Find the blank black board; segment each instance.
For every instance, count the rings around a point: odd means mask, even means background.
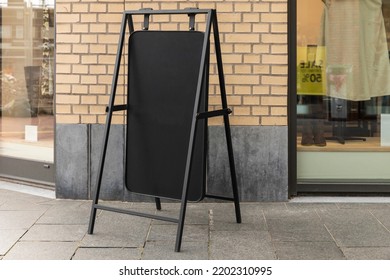
[[[193,114],[204,38],[204,33],[192,31],[138,31],[131,34],[129,38],[127,135],[126,146],[126,171],[125,180],[127,189],[133,192],[148,195],[181,200]],[[205,192],[207,124],[205,120],[198,120],[188,194],[188,201],[198,201],[203,199]],[[207,104],[206,100],[208,87],[206,82],[202,87],[201,96],[200,111],[205,111]]]

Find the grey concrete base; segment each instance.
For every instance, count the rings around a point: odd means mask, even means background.
[[[240,126],[242,127],[232,127],[232,137],[236,169],[241,201],[286,201],[288,197],[287,149],[287,127]],[[225,134],[223,127],[209,127],[209,151],[208,184],[210,192],[221,193],[223,194],[227,192],[230,185],[230,172],[227,155]]]
[[[254,126],[233,126],[232,131],[232,137],[240,201],[286,201],[288,197],[287,180],[287,127],[283,126],[276,127]],[[91,198],[95,192],[97,172],[101,155],[101,149],[103,141],[104,125],[72,125],[58,124],[56,128],[56,193],[58,198],[65,198],[80,199]],[[104,168],[101,191],[101,198],[107,200],[140,201],[152,201],[151,199],[128,192],[124,185],[124,177],[125,127],[121,125],[112,125],[110,133],[106,161]],[[222,126],[209,127],[208,177],[207,188],[209,193],[227,195],[231,194],[230,168],[227,153],[225,133]]]
[[[86,125],[66,125],[56,124],[56,131],[55,159],[56,165],[56,194],[57,198],[86,199],[89,197],[89,175],[90,171],[89,164],[89,155],[90,151],[89,142],[90,138],[89,127]]]
[[[102,186],[100,194],[100,199],[115,200],[123,200],[124,196],[124,171],[125,149],[124,142],[125,138],[125,128],[121,125],[113,125],[110,130],[110,135],[108,145],[102,180]],[[105,125],[93,125],[91,128],[91,136],[90,141],[91,145],[90,162],[90,183],[91,195],[94,196],[96,188],[96,184],[103,142]]]

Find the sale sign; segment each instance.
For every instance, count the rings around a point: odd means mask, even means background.
[[[304,47],[297,47],[297,94],[302,95],[326,95],[326,69],[325,65],[326,59],[326,52],[325,47],[321,46],[308,46]]]

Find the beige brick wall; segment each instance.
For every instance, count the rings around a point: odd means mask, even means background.
[[[287,0],[200,0],[196,1],[146,0],[141,1],[99,0],[56,0],[56,7],[56,114],[58,123],[105,123],[105,107],[108,102],[123,10],[137,10],[141,8],[166,9],[180,9],[197,6],[202,9],[217,9],[229,106],[234,110],[230,120],[233,125],[287,125]],[[185,16],[173,16],[166,15],[152,18],[151,29],[174,29],[187,30],[189,19]],[[220,108],[220,100],[216,68],[213,63],[210,68],[210,96],[209,101],[210,109]],[[120,104],[124,102],[125,85],[124,68],[122,67],[117,93],[116,103]],[[123,113],[115,113],[112,123],[123,123],[125,118]],[[197,17],[199,30],[204,30],[203,17]],[[135,21],[136,29],[141,27],[142,18],[136,16]],[[211,124],[221,124],[222,119],[217,118],[210,120]],[[210,62],[215,62],[213,55]]]

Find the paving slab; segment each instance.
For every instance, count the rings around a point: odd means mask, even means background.
[[[25,199],[20,199],[14,198],[16,199],[11,199],[3,203],[0,207],[0,211],[24,210],[33,211],[43,211],[43,212],[47,210],[51,207],[50,205],[40,204],[42,203],[31,202]]]
[[[181,252],[174,252],[175,246],[175,242],[165,241],[151,241],[146,243],[143,251],[142,258],[144,260],[206,260],[209,258],[208,253],[208,242],[182,242],[181,247]]]
[[[266,210],[286,210],[287,208],[286,204],[288,204],[284,202],[247,202],[243,203],[240,203],[240,207],[242,211],[248,211],[250,212],[255,211]]]
[[[283,260],[341,260],[345,259],[343,252],[337,246],[334,242],[274,242],[276,252],[278,259]]]
[[[341,209],[382,209],[388,209],[390,208],[390,204],[388,203],[337,203],[338,207]]]
[[[242,260],[248,259],[252,260],[259,259],[276,259],[276,257],[269,233],[266,231],[211,231],[210,234],[210,246],[209,244],[210,259],[219,260],[226,260],[230,259],[233,260],[237,259]]]
[[[215,209],[211,210],[210,215],[210,229],[218,231],[244,231],[267,230],[267,226],[265,220],[262,210],[250,212],[248,208],[241,212],[241,223],[236,223],[236,217],[235,212],[225,212],[221,209]]]
[[[62,203],[56,205],[52,205],[39,219],[36,224],[50,224],[54,225],[56,224],[83,225],[87,225],[89,222],[91,207],[91,203],[82,201],[78,202],[74,202]],[[100,210],[97,211],[100,213]]]
[[[390,260],[390,247],[343,247],[341,249],[348,260]]]
[[[20,211],[16,210],[18,211],[0,211],[0,229],[27,229],[31,227],[39,218],[44,212],[45,211]]]
[[[1,189],[2,187],[0,181],[0,186],[1,196],[7,199],[8,200],[14,200],[18,199],[19,200],[23,200],[30,203],[38,203],[36,204],[43,203],[41,204],[46,203],[54,200],[51,198],[44,197],[27,193],[20,192],[12,190]]]
[[[50,206],[44,204],[49,201],[53,201],[53,199],[45,198],[47,197],[42,197],[35,195],[24,193],[19,192],[6,189],[2,189],[5,183],[0,181],[0,211],[20,211],[18,210],[25,211],[46,211]],[[18,185],[17,184],[18,188],[23,186]],[[25,187],[27,188],[34,189],[31,187]],[[37,192],[39,193],[42,191],[38,190]]]
[[[390,247],[390,233],[368,210],[356,209],[341,209],[336,211],[331,210],[319,211],[320,216],[326,227],[337,243],[338,247]]]
[[[178,226],[176,224],[172,225],[152,225],[150,232],[148,236],[148,241],[170,241],[174,242],[176,239],[177,230]],[[209,230],[208,226],[202,225],[185,225],[183,233],[182,241],[195,242],[208,242],[209,236]]]
[[[142,247],[145,243],[147,234],[151,225],[151,219],[116,213],[104,211],[97,217],[93,235],[86,234],[82,241],[82,247]]]
[[[185,224],[209,225],[209,205],[202,203],[190,203],[187,207],[185,220]],[[161,211],[157,211],[156,214],[174,218],[179,218],[180,210],[180,203],[163,203]],[[172,224],[172,223],[159,220],[153,220],[153,224]]]
[[[240,209],[242,213],[247,213],[260,212],[264,210],[276,210],[284,211],[287,209],[285,204],[284,202],[278,203],[280,202],[272,202],[274,203],[266,202],[244,202],[246,203],[241,202],[240,205]],[[220,202],[222,201],[215,203],[207,203],[207,204],[210,209],[223,211],[227,213],[235,213],[235,209],[234,204],[233,202]]]
[[[336,203],[304,203],[294,202],[285,203],[288,210],[300,210],[304,209],[306,210],[325,209],[331,209],[335,210],[339,209],[339,205]]]
[[[5,255],[20,238],[25,234],[27,230],[25,229],[7,229],[5,230],[0,230],[0,237],[1,235],[0,242],[0,255]]]
[[[10,199],[8,193],[9,192],[5,190],[1,190],[0,188],[0,206],[6,202]]]
[[[18,242],[7,254],[3,259],[6,260],[70,260],[72,257],[78,246],[78,242],[29,242]]]
[[[75,254],[72,258],[72,260],[141,260],[141,255],[142,249],[140,248],[86,248],[80,247],[82,248],[78,248]]]
[[[251,203],[241,203],[243,224],[236,224],[233,202],[188,203],[181,253],[174,253],[177,225],[172,223],[98,210],[94,235],[86,235],[92,201],[86,200],[60,200],[0,189],[0,259],[157,259],[322,259],[390,259],[390,203],[343,203],[339,202],[323,203],[294,202],[270,203],[257,202]],[[156,213],[177,218],[181,203],[162,202],[163,211],[156,211],[155,203],[141,203],[101,201],[101,204],[154,214]]]
[[[22,237],[21,241],[59,241],[66,242],[77,241],[81,241],[87,231],[87,227],[83,225],[44,225],[36,224],[30,228],[28,232]]]
[[[284,218],[289,219],[300,219],[313,220],[317,220],[319,219],[319,215],[317,213],[315,209],[305,208],[286,209],[288,208],[284,209],[265,209],[263,210],[266,220],[271,219],[280,219]]]
[[[283,218],[279,219],[267,219],[267,223],[269,232],[274,242],[289,241],[333,241],[332,237],[327,230],[323,223],[318,219],[314,219],[303,217],[298,218],[294,219]]]
[[[15,197],[15,193],[19,195],[31,195],[36,197],[36,199],[55,199],[55,193],[54,188],[52,189],[46,188],[42,188],[38,186],[34,186],[24,185],[24,184],[5,181],[0,181],[0,190],[3,190],[10,191],[9,194],[14,193],[13,197],[14,195]]]

